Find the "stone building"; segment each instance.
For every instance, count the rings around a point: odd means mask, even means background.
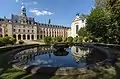
[[[67,32],[69,28],[67,27],[62,26],[58,25],[47,24],[39,23],[34,20],[34,18],[30,17],[28,17],[26,13],[26,9],[23,5],[21,8],[21,12],[20,15],[16,15],[12,14],[11,17],[11,19],[7,19],[6,17],[2,18],[0,18],[0,37],[9,36],[16,38],[18,40],[33,40],[42,39],[46,36],[56,37],[58,36],[67,37],[68,33]]]
[[[78,36],[77,33],[80,29],[80,28],[85,27],[86,21],[86,19],[78,14],[76,14],[76,16],[72,22],[71,26],[71,30],[69,30],[69,35],[67,36],[71,36],[74,37]]]

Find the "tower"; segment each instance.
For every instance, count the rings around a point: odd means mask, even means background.
[[[27,17],[26,16],[26,9],[24,5],[22,5],[21,10],[21,16]]]
[[[86,23],[85,21],[85,17],[84,17],[78,13],[77,13],[71,25],[71,36],[74,37],[78,36],[78,34],[77,34],[80,29],[80,28],[85,27],[85,23]]]
[[[51,19],[49,19],[48,24],[51,24]]]
[[[22,4],[21,11],[20,19],[20,23],[25,24],[27,23],[27,19],[26,10],[25,6]]]

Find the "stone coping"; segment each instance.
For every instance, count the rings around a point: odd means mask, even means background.
[[[14,47],[18,47],[25,46],[36,45],[40,45],[38,44],[23,44],[19,45],[12,45],[4,46],[0,47],[0,49],[7,48],[12,47],[10,48]]]
[[[53,75],[79,75],[86,74],[88,69],[86,68],[72,67],[40,67],[36,65],[21,65],[19,64],[21,66],[17,66],[18,64],[15,64],[11,66],[14,68],[20,70],[22,70],[27,73],[31,73],[34,74],[39,73]]]
[[[116,47],[120,47],[120,45],[116,44],[112,44],[100,43],[92,43],[90,44],[101,46],[105,46]]]
[[[39,46],[39,44],[25,44],[21,45],[13,45],[0,47],[0,51],[4,52],[2,51],[8,51],[13,50],[19,48],[25,47],[26,49],[28,47]]]

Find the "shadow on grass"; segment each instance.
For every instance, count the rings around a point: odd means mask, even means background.
[[[22,74],[14,78],[15,79],[22,79],[20,78],[29,79],[49,79],[53,76],[54,76],[58,68],[58,67],[53,68],[49,67],[43,67],[42,69],[41,67],[39,71],[38,72],[40,73],[34,74],[29,75],[31,74]]]
[[[35,74],[31,76],[24,79],[48,79],[53,78],[51,77],[55,75],[51,75],[41,74]]]
[[[116,71],[116,79],[120,79],[120,66],[119,66],[115,64],[114,66]]]

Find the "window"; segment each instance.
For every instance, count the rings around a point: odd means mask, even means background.
[[[79,25],[76,25],[76,33],[78,33],[78,31]]]
[[[15,32],[15,29],[13,29],[13,32]]]
[[[29,21],[29,24],[31,24],[31,21]]]
[[[81,21],[84,23],[84,20]]]
[[[25,23],[24,19],[23,22],[24,23]]]
[[[25,25],[22,27],[25,28]]]
[[[29,33],[29,30],[28,31]]]
[[[78,52],[78,47],[76,47],[76,52]]]
[[[34,31],[35,30],[32,30],[32,34]]]
[[[25,32],[25,30],[22,31]]]
[[[8,29],[6,29],[5,32],[8,32]]]
[[[15,24],[16,23],[19,21],[15,20]]]
[[[19,28],[19,33],[21,31]]]
[[[2,34],[0,34],[0,37],[2,37]]]

